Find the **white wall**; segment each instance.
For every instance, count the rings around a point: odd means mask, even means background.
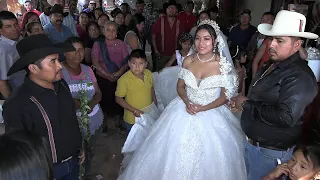
[[[244,8],[246,9],[250,9],[252,13],[251,12],[252,19],[251,24],[254,26],[258,26],[260,22],[261,17],[264,12],[270,11],[271,5],[271,1],[273,0],[245,0]]]

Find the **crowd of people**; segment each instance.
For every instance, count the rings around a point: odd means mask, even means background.
[[[133,10],[126,2],[109,13],[96,7],[96,2],[91,0],[78,16],[64,11],[65,0],[53,0],[53,6],[41,12],[33,8],[32,1],[27,0],[24,5],[26,10],[20,22],[12,12],[0,10],[0,95],[5,101],[3,105],[3,116],[6,133],[0,137],[0,153],[5,158],[0,158],[0,179],[67,179],[74,180],[79,178],[80,166],[85,165],[85,177],[90,178],[90,163],[94,154],[97,136],[101,134],[108,135],[109,129],[108,125],[112,124],[128,137],[122,150],[124,157],[118,180],[159,179],[188,179],[193,180],[216,179],[266,180],[287,179],[315,179],[320,171],[320,144],[316,135],[307,144],[301,141],[304,111],[318,94],[318,86],[314,75],[305,60],[308,56],[301,39],[317,39],[318,35],[306,31],[306,17],[300,13],[283,10],[276,15],[270,12],[261,13],[261,24],[257,27],[251,26],[251,11],[247,9],[241,12],[238,23],[229,29],[224,27],[217,6],[194,15],[194,2],[188,1],[183,11],[174,0],[167,1],[155,20],[148,18],[144,12],[145,2],[138,0]],[[149,45],[151,57],[145,55]]]

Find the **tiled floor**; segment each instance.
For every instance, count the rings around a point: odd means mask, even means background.
[[[122,161],[121,148],[123,146],[125,139],[125,135],[120,134],[119,131],[114,126],[111,120],[108,119],[109,130],[108,136],[100,135],[97,138],[97,143],[95,152],[95,156],[93,157],[92,164],[91,175],[92,173],[92,180],[97,180],[96,175],[100,174],[103,178],[103,180],[115,180],[117,179],[121,161]]]

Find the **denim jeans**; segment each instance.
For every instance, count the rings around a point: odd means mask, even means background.
[[[54,164],[54,176],[55,180],[78,180],[79,178],[79,164],[78,166],[79,161],[78,157],[73,157],[73,158],[67,161],[62,163],[58,163]]]
[[[134,124],[130,124],[125,121],[124,121],[127,132],[127,134],[129,134],[131,130],[131,129]]]
[[[283,151],[279,151],[270,149],[262,148],[264,147],[255,146],[245,141],[245,156],[244,154],[246,166],[248,176],[248,180],[258,180],[262,179],[276,168],[278,164],[277,163],[277,159],[281,161],[281,163],[284,163],[291,159],[294,148],[294,147],[287,149],[289,150]]]

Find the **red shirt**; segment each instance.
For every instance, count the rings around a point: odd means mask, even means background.
[[[180,22],[180,20],[176,19],[172,27],[170,27],[167,16],[159,18],[156,22],[152,27],[152,34],[156,36],[156,41],[157,49],[161,54],[163,56],[172,56],[172,54],[174,54],[177,47],[178,39],[179,36],[185,31],[183,23]],[[161,26],[162,22],[163,22],[164,27]],[[162,47],[162,44],[164,44],[164,47]],[[178,27],[177,23],[179,23]]]
[[[264,53],[260,62],[259,63],[258,67],[261,68],[264,64],[264,63],[269,61],[269,56],[268,47],[268,43],[269,43],[267,38],[265,39],[264,39],[263,43],[261,44],[263,44],[267,47]]]
[[[188,15],[184,10],[183,12],[179,13],[177,17],[184,25],[185,27],[185,32],[190,32],[191,29],[195,26],[197,21],[197,17],[191,13],[191,14]]]
[[[79,38],[82,42],[86,42],[89,37],[89,36],[85,29],[83,29],[80,25],[79,23],[77,26],[76,24],[76,28]]]
[[[33,12],[36,13],[39,17],[41,13],[41,12],[35,9],[34,9],[31,11],[29,12]],[[23,17],[24,17],[27,12],[27,10],[23,15]],[[22,19],[23,19],[23,18],[22,18]]]

